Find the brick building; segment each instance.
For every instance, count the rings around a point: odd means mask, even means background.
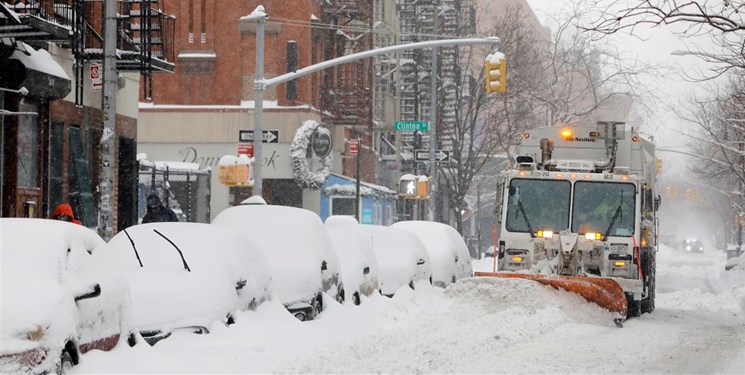
[[[265,78],[276,77],[291,70],[370,48],[371,36],[337,32],[342,25],[372,26],[371,9],[364,1],[294,1],[291,6],[280,0],[249,1],[225,0],[218,3],[201,0],[180,1],[164,0],[164,4],[176,17],[174,44],[176,64],[175,74],[155,76],[154,83],[158,89],[151,98],[142,98],[138,128],[138,150],[154,161],[196,162],[202,167],[216,167],[221,155],[236,155],[240,130],[253,130],[256,24],[240,20],[259,5],[263,5],[268,16],[265,27]],[[313,120],[326,125],[332,132],[334,161],[331,171],[354,176],[355,164],[351,158],[344,159],[346,139],[363,137],[361,170],[365,180],[374,182],[375,158],[371,148],[371,108],[372,62],[368,60],[337,67],[297,79],[294,87],[284,84],[268,88],[264,94],[264,129],[278,132],[278,142],[263,144],[263,196],[270,203],[303,207],[319,212],[320,194],[312,189],[302,189],[295,181],[289,151],[297,130],[304,120]],[[210,198],[212,216],[251,194],[250,188],[228,188],[219,184],[214,172]]]
[[[78,218],[88,227],[97,227],[100,197],[98,193],[102,124],[101,85],[94,79],[101,68],[103,42],[101,38],[103,2],[93,3],[82,0],[11,0],[0,5],[0,96],[2,145],[0,155],[0,207],[3,217],[47,217],[59,202],[70,202]],[[157,0],[118,2],[117,49],[121,52],[116,62],[118,71],[117,88],[115,143],[111,162],[114,168],[112,192],[112,212],[115,231],[133,224],[136,217],[136,173],[136,128],[141,74],[148,76],[154,72],[172,69],[164,46],[167,15],[157,10]],[[158,26],[157,31],[144,32],[139,26],[146,23]],[[160,46],[145,42],[158,38]]]

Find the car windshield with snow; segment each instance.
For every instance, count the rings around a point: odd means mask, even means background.
[[[153,344],[177,331],[208,333],[215,322],[233,324],[235,311],[253,309],[271,296],[271,281],[266,260],[262,252],[251,242],[240,239],[231,232],[209,224],[189,223],[150,223],[133,226],[120,232],[109,241],[117,261],[123,269],[130,285],[133,308],[133,322],[147,342]]]
[[[63,372],[79,362],[81,354],[94,349],[109,351],[121,340],[128,340],[131,346],[135,343],[132,328],[128,325],[130,310],[127,282],[115,263],[105,242],[98,234],[81,225],[57,220],[1,218],[0,223],[2,230],[0,249],[2,264],[2,344],[0,348],[0,373],[32,373]]]
[[[444,287],[460,279],[472,276],[472,269],[469,251],[463,239],[453,227],[442,223],[425,221],[405,221],[393,224],[392,227],[402,229],[415,234],[424,245],[431,260],[432,276],[434,285]]]
[[[220,212],[213,221],[213,225],[227,228],[243,238],[255,241],[259,246],[267,258],[276,296],[292,314],[301,320],[313,320],[324,308],[323,293],[327,293],[330,297],[342,302],[345,295],[338,258],[319,216],[311,211],[293,207],[257,204],[232,207]]]
[[[351,297],[354,304],[359,305],[361,301],[361,296],[370,296],[379,290],[378,264],[370,242],[361,233],[348,230],[348,226],[359,226],[358,222],[354,217],[337,215],[328,217],[325,222],[325,228],[337,252],[341,267],[343,282],[347,296]]]

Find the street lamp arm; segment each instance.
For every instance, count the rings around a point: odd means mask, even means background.
[[[289,81],[313,73],[332,67],[365,58],[372,57],[405,50],[429,48],[443,46],[466,45],[479,45],[477,44],[497,45],[500,43],[500,39],[496,37],[490,37],[486,38],[449,39],[411,43],[386,47],[365,51],[343,56],[330,60],[322,62],[288,73],[269,79],[265,79],[257,84],[262,84],[265,88]]]

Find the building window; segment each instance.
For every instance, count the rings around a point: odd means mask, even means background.
[[[194,41],[194,0],[189,0],[188,7],[188,43],[193,43]]]
[[[374,224],[379,225],[381,225],[383,221],[382,214],[382,206],[379,202],[375,202],[374,207]]]
[[[204,44],[205,42],[206,44],[206,0],[202,0],[201,3],[201,32],[200,43]]]
[[[393,224],[393,208],[390,204],[385,207],[385,212],[384,225],[388,226],[392,224]]]
[[[343,215],[354,216],[356,215],[355,204],[355,197],[331,197],[331,205],[330,209],[331,215]]]

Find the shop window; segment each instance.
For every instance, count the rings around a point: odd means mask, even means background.
[[[70,202],[76,214],[86,227],[91,227],[96,226],[97,220],[93,198],[90,168],[88,162],[80,128],[71,125],[70,130],[70,162],[69,167],[71,180],[70,183]]]
[[[355,197],[331,197],[331,215],[345,215],[354,216],[356,215],[355,204]]]
[[[28,115],[19,116],[18,125],[18,169],[17,176],[18,186],[25,187],[37,187],[38,183],[38,163],[39,143],[38,124],[36,120],[36,116]],[[19,106],[20,112],[37,112],[37,106],[32,104],[24,103]]]
[[[388,226],[393,224],[393,207],[390,205],[386,205],[385,208],[385,212],[384,225]]]
[[[382,207],[380,203],[376,202],[374,205],[374,224],[379,225],[383,224],[382,223]]]

